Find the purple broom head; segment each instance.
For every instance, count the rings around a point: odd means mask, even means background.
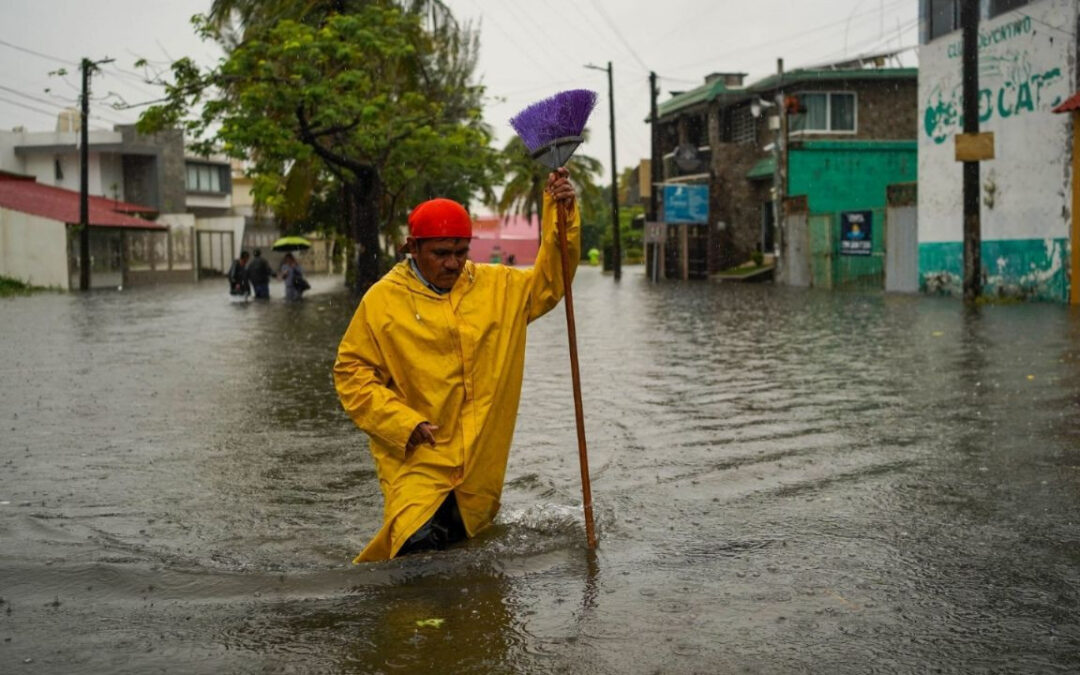
[[[528,106],[511,119],[510,123],[533,156],[552,169],[562,167],[583,140],[582,133],[597,100],[597,93],[589,90],[578,89],[564,91]]]

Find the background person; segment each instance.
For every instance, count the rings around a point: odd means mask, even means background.
[[[233,261],[228,272],[228,278],[230,286],[230,295],[237,299],[245,299],[252,294],[246,267],[249,256],[248,251],[241,251],[240,257]]]
[[[285,299],[290,301],[301,300],[304,291],[310,288],[310,284],[306,281],[301,267],[295,257],[290,253],[286,253],[283,259],[280,274],[284,283]]]
[[[254,256],[247,266],[247,275],[254,291],[254,297],[257,299],[269,299],[269,281],[271,277],[277,278],[266,259],[261,256],[261,250],[257,248],[253,252]]]

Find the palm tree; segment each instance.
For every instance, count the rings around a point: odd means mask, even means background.
[[[523,215],[531,221],[532,216],[542,214],[543,191],[547,183],[548,169],[531,157],[520,137],[514,136],[504,148],[504,171],[507,178],[502,194],[496,203],[496,208],[500,215]],[[601,189],[594,180],[602,172],[602,165],[598,160],[582,153],[575,153],[566,165],[578,190],[583,213],[588,205],[604,203]]]

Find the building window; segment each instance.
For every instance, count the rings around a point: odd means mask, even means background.
[[[790,123],[792,131],[848,133],[854,133],[856,129],[856,99],[854,93],[844,92],[805,92],[798,95],[799,104],[805,108],[805,112],[793,116]]]
[[[738,144],[751,144],[756,143],[756,138],[757,122],[751,113],[750,106],[746,105],[733,110],[731,118],[731,142]]]
[[[186,187],[189,192],[213,192],[218,193],[223,192],[221,178],[222,166],[207,164],[187,163],[187,176]]]
[[[929,35],[931,40],[959,29],[960,25],[960,0],[930,0]]]
[[[1006,12],[1014,10],[1029,4],[1030,0],[991,0],[989,10],[989,17],[995,17]]]

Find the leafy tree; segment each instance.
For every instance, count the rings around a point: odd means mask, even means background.
[[[503,151],[503,169],[506,179],[503,191],[495,206],[501,215],[514,214],[531,218],[542,213],[543,193],[549,171],[546,167],[531,157],[526,147],[519,137],[514,136],[506,145]],[[600,213],[606,211],[603,201],[603,193],[594,180],[603,168],[598,160],[577,151],[566,164],[578,190],[584,228]]]
[[[406,205],[437,194],[467,203],[474,194],[490,195],[500,171],[497,154],[489,148],[491,133],[482,120],[479,102],[483,90],[468,83],[475,66],[476,36],[447,22],[425,29],[438,20],[420,9],[442,5],[430,2],[273,0],[265,3],[216,2],[211,15],[192,19],[203,38],[236,42],[217,67],[201,72],[190,59],[181,59],[172,65],[173,81],[166,84],[167,103],[147,109],[140,121],[142,131],[182,125],[203,153],[219,148],[228,155],[252,159],[256,199],[291,217],[305,213],[308,199],[339,193],[345,228],[356,244],[355,287],[362,293],[379,277],[379,229],[401,221]],[[239,16],[244,29],[238,33],[222,18]],[[185,115],[201,104],[201,112],[189,120]]]

